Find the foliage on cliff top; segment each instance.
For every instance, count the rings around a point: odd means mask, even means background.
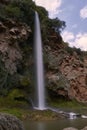
[[[34,27],[34,12],[37,11],[40,17],[41,25],[41,27],[43,31],[43,33],[46,33],[50,30],[48,29],[55,28],[57,32],[61,32],[59,31],[62,30],[65,26],[65,22],[60,20],[57,18],[51,19],[49,18],[47,10],[45,8],[38,6],[37,6],[34,4],[36,3],[31,0],[11,0],[8,4],[4,4],[0,3],[0,17],[9,18],[15,19],[26,23],[32,28]]]
[[[79,57],[82,62],[84,58],[87,57],[87,51],[82,51],[80,48],[72,47],[69,46],[69,43],[65,42],[63,42],[63,47],[64,45],[65,51],[66,51],[71,55],[75,54],[73,53],[76,52],[76,53]]]
[[[32,26],[32,21],[33,23],[32,19],[34,16],[34,10],[33,9],[35,5],[33,1],[31,0],[13,0],[11,1],[7,4],[1,4],[0,2],[0,17],[9,18],[16,19],[16,20],[24,22],[31,26]]]

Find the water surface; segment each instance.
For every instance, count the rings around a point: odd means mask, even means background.
[[[28,121],[28,120],[24,122],[24,124],[26,128],[26,130],[62,130],[63,128],[70,127],[74,127],[80,129],[81,129],[86,126],[87,126],[87,119],[78,118],[76,119],[61,119],[57,121]]]

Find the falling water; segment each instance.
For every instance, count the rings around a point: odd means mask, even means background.
[[[35,12],[35,30],[34,45],[35,55],[36,69],[36,81],[37,95],[37,103],[35,108],[40,110],[44,110],[45,108],[45,90],[44,85],[45,87],[44,82],[44,76],[43,72],[44,74],[43,67],[43,63],[42,48],[42,41],[41,37],[40,24],[39,17],[37,12]]]
[[[60,113],[71,119],[74,119],[78,117],[85,118],[87,118],[87,116],[78,114],[76,113],[70,112],[66,112],[59,110],[49,107],[46,107],[45,104],[45,91],[44,78],[43,63],[42,48],[42,44],[41,35],[40,26],[39,17],[37,12],[35,12],[35,30],[34,45],[35,55],[36,71],[36,83],[37,95],[36,93],[37,102],[35,106],[33,107],[36,109],[42,110],[47,109],[51,110],[55,112]],[[40,126],[40,129],[42,129],[42,126]]]

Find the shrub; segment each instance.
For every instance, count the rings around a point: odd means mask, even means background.
[[[9,5],[5,7],[6,12],[7,16],[18,19],[19,17],[20,19],[21,12],[20,8],[16,7],[11,6],[13,5]]]

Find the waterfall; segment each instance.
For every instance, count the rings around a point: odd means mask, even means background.
[[[42,51],[42,41],[41,37],[40,24],[39,17],[37,12],[35,12],[35,30],[34,45],[34,49],[35,53],[34,51],[35,57],[35,63],[36,69],[35,67],[36,71],[36,85],[35,86],[37,90],[36,94],[37,102],[35,108],[40,110],[44,110],[45,108],[45,90],[44,86],[45,88],[44,81],[44,75],[43,62],[43,58],[42,54],[43,56]]]
[[[54,112],[62,114],[66,117],[70,119],[74,119],[78,117],[85,118],[87,118],[87,116],[79,114],[79,113],[70,112],[66,112],[50,107],[46,107],[45,104],[46,104],[45,101],[45,91],[44,76],[44,70],[43,63],[42,44],[41,34],[40,27],[39,17],[37,12],[35,12],[35,31],[34,44],[34,48],[35,62],[36,70],[35,68],[36,72],[36,84],[35,86],[37,91],[36,92],[36,96],[35,98],[37,99],[37,103],[34,105],[33,105],[35,109],[42,110],[46,109],[54,111]],[[41,128],[39,129],[42,129],[42,125],[38,126]]]

